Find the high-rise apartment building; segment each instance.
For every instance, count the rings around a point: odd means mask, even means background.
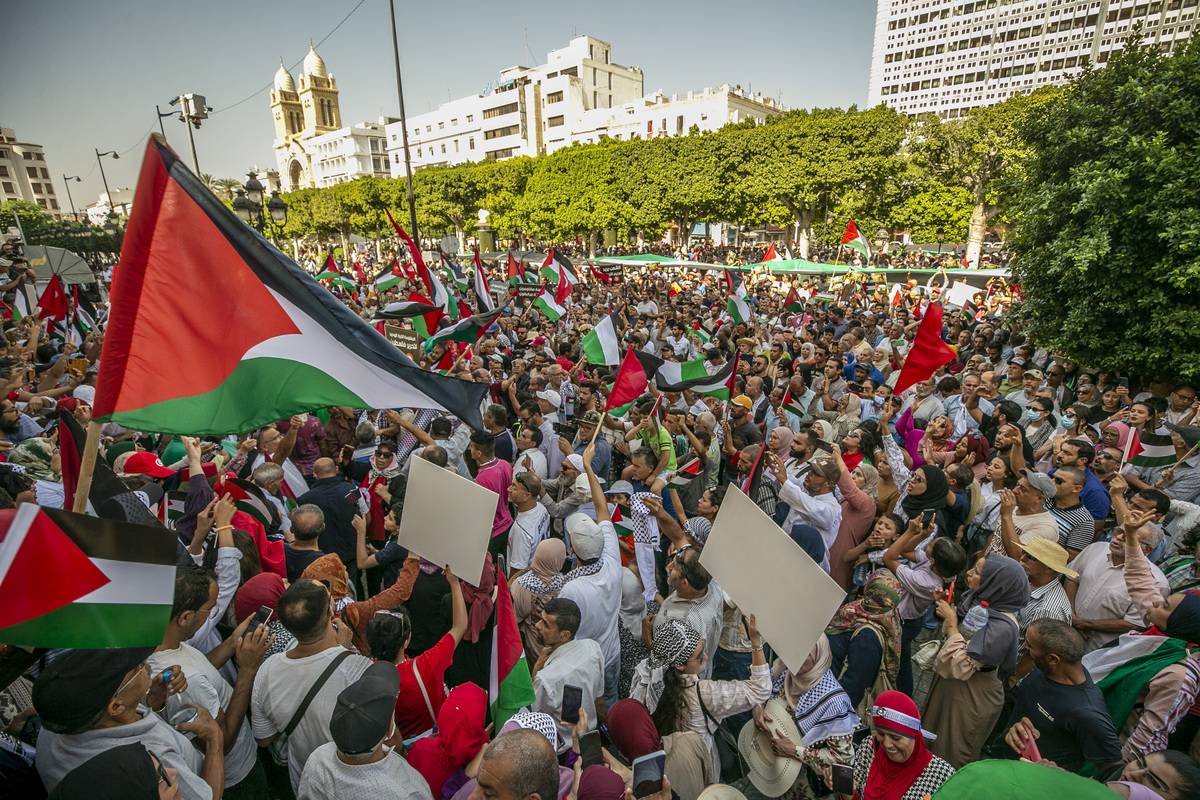
[[[55,216],[61,216],[62,212],[52,183],[51,174],[41,145],[19,141],[11,128],[0,127],[0,200],[24,200],[35,203]]]
[[[1102,66],[1140,24],[1142,41],[1168,52],[1185,41],[1196,27],[1200,0],[896,0],[878,0],[867,104],[883,103],[907,114],[934,113],[947,120],[961,117],[971,108],[998,103],[1015,94],[1028,93],[1042,86],[1066,82],[1089,64]]]

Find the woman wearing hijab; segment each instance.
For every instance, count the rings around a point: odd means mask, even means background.
[[[767,443],[769,450],[777,456],[782,461],[790,457],[790,451],[794,434],[792,430],[785,426],[780,426],[772,429],[768,437]]]
[[[940,468],[925,464],[912,471],[906,466],[903,453],[893,437],[888,432],[888,424],[893,406],[886,403],[880,419],[880,426],[885,456],[893,481],[899,492],[894,510],[905,522],[928,511],[934,512],[936,525],[935,531],[948,531],[948,520],[946,510],[951,501],[948,481]]]
[[[452,795],[466,778],[473,777],[483,750],[489,739],[485,726],[485,719],[488,700],[486,692],[474,684],[466,683],[455,687],[447,696],[437,716],[437,735],[415,741],[407,754],[408,763],[425,777],[435,799]],[[449,795],[442,793],[452,778],[462,778],[451,783]]]
[[[51,508],[64,508],[64,492],[61,475],[61,463],[60,452],[57,446],[47,438],[39,437],[32,437],[21,442],[8,452],[8,462],[21,468],[24,474],[33,480],[38,505]]]
[[[625,782],[623,778],[605,765],[594,764],[581,770],[578,787],[575,792],[575,797],[579,800],[625,800]],[[676,789],[673,781],[671,789]]]
[[[852,704],[831,670],[832,656],[828,639],[823,634],[796,674],[791,674],[781,660],[777,658],[772,667],[772,696],[781,699],[791,711],[801,739],[799,746],[786,737],[775,738],[773,742],[775,755],[798,761],[816,776],[824,777],[833,764],[850,764],[853,757],[853,731],[858,727],[859,719]],[[809,797],[809,782],[802,769],[793,784],[781,797],[788,798]],[[755,725],[761,730],[769,733],[773,731],[772,719],[761,703],[752,712]],[[734,785],[752,800],[764,797],[747,778]]]
[[[854,548],[867,538],[873,526],[877,508],[875,492],[878,485],[878,473],[870,464],[860,463],[851,469],[838,446],[833,446],[832,451],[835,462],[840,469],[837,486],[840,497],[841,515],[838,532],[828,555],[830,576],[847,591],[851,588],[853,565],[844,558],[845,553]]]
[[[462,580],[461,585],[468,612],[468,624],[462,640],[456,649],[453,663],[446,673],[447,684],[452,686],[462,683],[471,682],[481,686],[488,684],[489,678],[495,588],[497,572],[492,556],[489,552],[485,556],[482,574],[478,587]]]
[[[957,768],[979,758],[983,746],[1002,709],[1004,698],[1003,682],[1013,673],[1017,663],[1020,634],[1016,613],[1029,601],[1030,589],[1027,575],[1020,563],[1006,556],[992,554],[979,559],[967,574],[966,583],[969,590],[963,597],[958,611],[943,599],[936,601],[936,615],[943,620],[946,639],[935,661],[935,676],[926,709],[926,720],[940,732],[932,750]],[[972,635],[968,643],[959,629],[959,612],[965,614],[974,606],[984,601],[988,603],[986,625]]]
[[[368,652],[365,630],[371,618],[379,609],[390,609],[402,604],[409,599],[417,572],[418,562],[414,559],[408,559],[394,583],[378,594],[364,601],[355,601],[350,592],[348,573],[339,557],[331,552],[312,562],[302,573],[301,578],[309,578],[326,583],[337,613],[352,629],[354,646],[361,652]]]
[[[91,758],[67,774],[49,795],[49,800],[177,800],[180,796],[180,787],[177,781],[177,770],[166,766],[140,743],[132,743],[110,748]]]
[[[637,666],[630,688],[630,697],[643,703],[651,714],[659,733],[664,736],[683,730],[695,731],[703,737],[712,759],[713,773],[719,773],[719,763],[714,732],[722,719],[748,711],[770,697],[770,673],[764,657],[762,641],[753,616],[747,619],[747,631],[752,650],[750,679],[729,681],[703,680],[697,677],[706,660],[703,636],[687,623],[672,619],[659,626],[654,634],[650,656]]]
[[[236,623],[239,624],[263,607],[275,610],[279,599],[287,587],[285,581],[274,573],[264,572],[254,576],[241,585],[235,596],[234,605]],[[295,640],[291,633],[284,627],[277,614],[272,614],[268,624],[270,643],[264,657],[290,649]]]
[[[389,442],[380,442],[369,461],[369,470],[360,483],[360,489],[369,500],[370,509],[366,539],[381,550],[389,535],[385,529],[385,519],[389,511],[390,502],[385,501],[380,489],[385,493],[391,480],[400,474],[401,466],[395,455],[395,447]]]
[[[537,544],[529,569],[511,582],[511,597],[525,649],[527,659],[532,663],[536,662],[544,644],[537,626],[546,603],[557,597],[564,584],[562,570],[566,557],[565,545],[561,539],[547,538]]]
[[[833,617],[825,631],[833,655],[832,669],[853,704],[866,717],[875,688],[894,686],[898,675],[901,646],[901,628],[898,610],[900,599],[900,583],[890,571],[882,569],[873,573],[866,581],[861,598],[844,604]]]
[[[847,391],[837,402],[833,401],[827,394],[823,396],[820,404],[812,407],[811,411],[814,417],[829,423],[832,427],[828,441],[839,441],[861,424],[861,400],[854,392]],[[828,383],[823,385],[828,389]]]
[[[920,800],[931,795],[955,773],[954,768],[927,748],[925,740],[938,738],[923,728],[916,702],[899,691],[887,691],[878,696],[871,709],[872,736],[858,746],[853,763],[856,798],[863,800]]]
[[[717,781],[707,744],[703,737],[694,731],[679,731],[661,737],[649,713],[641,702],[631,699],[623,699],[614,704],[608,713],[607,726],[610,739],[621,757],[628,764],[640,757],[661,750],[666,754],[665,774],[669,776],[671,787],[681,800],[696,800],[707,786]]]

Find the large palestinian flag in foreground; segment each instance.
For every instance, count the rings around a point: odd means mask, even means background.
[[[150,137],[111,295],[111,312],[98,375],[94,417],[140,431],[206,435],[245,431],[291,415],[335,405],[372,408],[417,407],[445,409],[477,428],[481,427],[479,407],[488,387],[425,372],[228,209],[185,166],[159,136]]]
[[[26,504],[0,512],[0,622],[0,642],[27,647],[67,648],[156,647],[162,640],[173,602],[176,553],[175,533],[163,527],[153,528]]]

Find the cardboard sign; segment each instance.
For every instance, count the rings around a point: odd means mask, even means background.
[[[530,284],[520,283],[515,287],[517,296],[519,299],[528,301],[540,296],[543,290],[541,284]]]
[[[701,563],[744,614],[755,614],[760,632],[792,672],[799,670],[845,597],[845,591],[766,514],[736,486],[730,485],[700,556]]]
[[[463,580],[477,586],[480,582],[498,500],[498,494],[419,457],[413,457],[411,463],[403,513],[399,525],[398,541],[412,552],[440,566],[449,565],[453,572]]]
[[[421,339],[417,331],[389,323],[385,325],[385,335],[390,343],[410,357],[417,355],[421,349]]]
[[[979,288],[962,281],[956,281],[952,286],[945,298],[947,304],[962,307],[966,306],[977,294],[983,293],[983,290]]]
[[[598,271],[604,274],[615,281],[618,282],[623,279],[624,271],[624,267],[620,265],[615,265],[607,264],[597,266]]]

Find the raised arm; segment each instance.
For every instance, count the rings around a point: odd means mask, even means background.
[[[585,473],[588,479],[592,500],[595,510],[597,522],[604,522],[612,520],[607,505],[606,499],[598,479],[594,472],[592,462],[595,452],[595,443],[590,442],[582,455]]]

